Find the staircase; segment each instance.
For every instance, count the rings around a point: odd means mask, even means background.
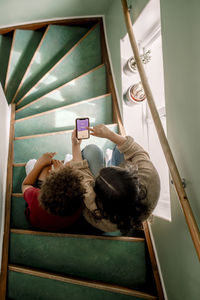
[[[31,158],[37,158],[45,152],[57,152],[56,159],[63,160],[66,153],[71,153],[71,135],[77,117],[89,117],[91,126],[104,123],[113,131],[122,133],[123,129],[115,94],[105,42],[101,18],[68,21],[54,22],[50,24],[41,23],[2,30],[0,37],[0,78],[8,103],[12,105],[11,137],[13,132],[14,139],[10,141],[10,159],[8,170],[6,231],[4,243],[4,257],[0,285],[0,299],[5,299],[5,289],[7,281],[6,298],[11,299],[74,299],[116,299],[124,300],[133,299],[162,299],[158,277],[154,276],[157,272],[156,265],[151,265],[152,254],[148,252],[149,244],[146,239],[147,231],[136,232],[135,236],[129,237],[122,237],[119,232],[103,234],[89,230],[85,233],[81,228],[74,233],[62,233],[40,232],[31,227],[24,214],[25,204],[21,191],[21,184],[25,176],[25,163]],[[90,143],[95,143],[103,149],[112,148],[113,144],[106,140],[93,137],[82,142],[83,147]],[[7,249],[9,242],[9,256]]]

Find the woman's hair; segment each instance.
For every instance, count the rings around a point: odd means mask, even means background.
[[[82,184],[82,177],[78,171],[71,167],[65,167],[56,172],[52,172],[46,179],[43,183],[41,189],[39,197],[39,202],[42,207],[48,212],[55,215],[64,216],[68,216],[72,215],[80,209],[83,204],[84,195],[86,191]]]
[[[141,228],[143,221],[149,217],[151,211],[147,204],[146,197],[146,188],[141,185],[138,180],[138,172],[136,168],[129,163],[126,162],[123,167],[108,167],[102,168],[99,174],[95,181],[94,190],[96,194],[96,202],[98,209],[96,215],[100,215],[100,218],[105,218],[116,224],[120,231],[124,233],[127,233],[135,229]]]

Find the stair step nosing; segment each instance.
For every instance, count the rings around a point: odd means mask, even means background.
[[[73,131],[74,130],[63,130],[65,131],[51,132],[45,133],[34,135],[25,136],[15,137],[14,140],[20,140],[24,139],[37,138],[43,136],[53,135],[57,135],[69,133]]]
[[[13,163],[13,167],[24,167],[26,164],[26,162],[22,163]]]
[[[54,132],[51,132],[39,134],[26,136],[15,137],[14,140],[20,140],[24,139],[37,138],[43,136],[54,135],[58,135],[63,134],[70,133],[74,130],[72,129],[68,130]],[[114,123],[110,124],[106,124],[106,126],[114,126],[118,125],[117,123]]]
[[[60,237],[77,238],[90,239],[109,240],[125,242],[140,242],[144,243],[145,241],[145,239],[141,237],[135,237],[117,236],[100,236],[96,235],[78,234],[63,233],[47,232],[38,231],[22,229],[17,229],[11,228],[10,231],[12,233],[18,234],[35,235],[47,236],[56,237]]]
[[[111,284],[99,281],[93,280],[86,280],[82,279],[55,273],[24,267],[19,266],[15,265],[9,265],[8,268],[11,271],[25,274],[44,278],[63,282],[81,286],[103,290],[115,293],[118,293],[126,295],[139,297],[139,298],[152,300],[157,299],[157,297],[148,293],[143,292],[114,284]]]
[[[11,197],[12,196],[13,197],[23,197],[23,193],[12,193]]]
[[[75,106],[78,106],[82,104],[91,102],[102,98],[105,97],[111,96],[111,93],[107,93],[107,94],[102,95],[88,99],[77,102],[60,107],[52,109],[53,110],[50,110],[36,114],[32,115],[22,118],[15,120],[15,124],[16,123],[27,120],[27,119],[31,119],[33,118],[42,116],[56,111],[63,110],[63,109]]]

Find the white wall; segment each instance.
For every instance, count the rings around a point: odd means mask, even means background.
[[[1,84],[0,85],[0,266],[1,268],[2,247],[3,236],[4,230],[4,212],[5,204],[6,182],[7,168],[8,148],[9,137],[10,117],[10,106],[9,108],[2,89]]]

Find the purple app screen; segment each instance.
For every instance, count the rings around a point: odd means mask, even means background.
[[[84,119],[82,120],[77,120],[77,130],[79,131],[83,131],[87,130],[86,127],[88,127],[88,119]]]
[[[87,128],[85,128],[89,126],[89,120],[87,119],[78,119],[77,122],[77,135],[78,139],[84,139],[89,138],[89,133]]]

